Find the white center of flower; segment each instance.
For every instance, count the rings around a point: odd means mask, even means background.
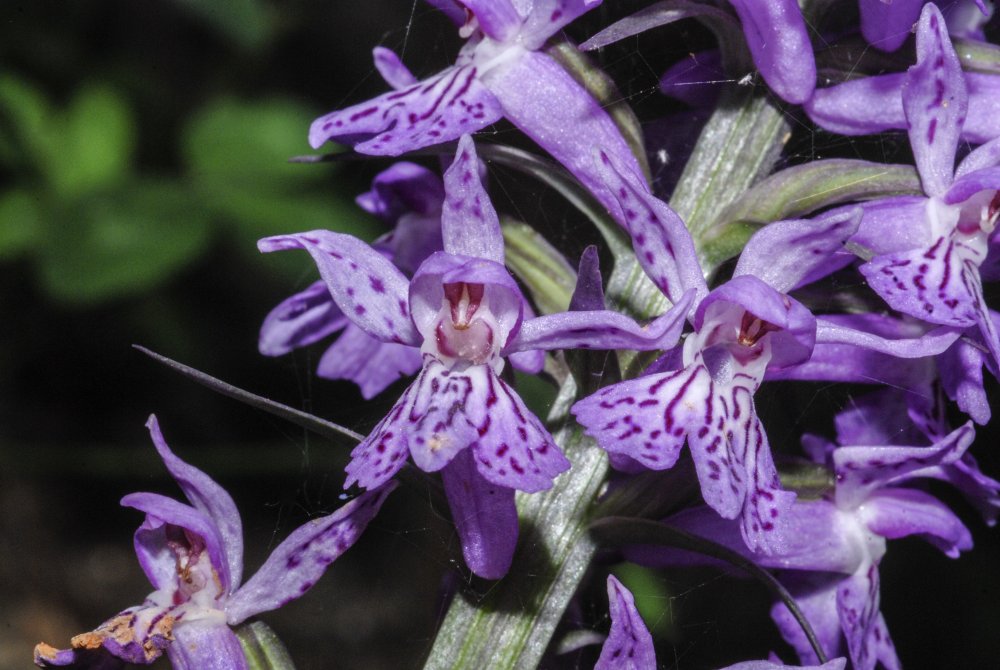
[[[937,198],[928,199],[927,211],[933,238],[949,236],[953,234],[965,244],[985,254],[988,238],[995,230],[1000,214],[1000,192],[993,190],[984,190],[960,203],[949,205]]]
[[[499,330],[496,320],[489,308],[487,295],[482,284],[459,282],[443,285],[444,295],[432,338],[425,339],[422,349],[425,353],[431,353],[447,364],[481,364],[490,363],[502,367],[503,363],[499,356],[500,343],[497,337]]]

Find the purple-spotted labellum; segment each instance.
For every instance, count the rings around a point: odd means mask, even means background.
[[[729,4],[736,12],[746,40],[746,44],[763,79],[778,96],[789,102],[799,104],[809,99],[815,87],[816,73],[815,59],[805,22],[798,4],[795,0],[771,0],[767,2],[758,2],[751,0],[730,0]],[[659,2],[614,24],[581,45],[584,50],[592,50],[659,26],[685,18],[705,15],[717,21],[733,19],[710,3],[687,3]],[[714,75],[711,80],[720,79]]]
[[[400,377],[413,374],[422,366],[419,349],[405,345],[377,340],[355,325],[339,310],[323,281],[317,281],[305,290],[286,299],[270,312],[261,327],[258,347],[263,355],[283,356],[297,348],[312,344],[340,331],[340,337],[321,357],[317,370],[318,376],[329,379],[347,379],[357,384],[364,398],[371,399]],[[440,219],[444,192],[440,177],[424,167],[408,162],[399,162],[375,176],[370,191],[358,197],[357,202],[363,209],[393,226],[394,230],[378,239],[373,246],[409,277],[426,257],[442,248]]]
[[[408,454],[422,471],[440,471],[468,566],[481,577],[498,578],[507,572],[516,542],[517,522],[513,490],[536,492],[550,487],[553,478],[570,466],[547,430],[499,375],[508,357],[535,351],[570,348],[656,349],[663,340],[677,340],[692,296],[682,300],[678,308],[644,328],[620,314],[608,311],[575,311],[525,319],[526,301],[504,265],[504,245],[497,215],[481,183],[474,146],[470,136],[462,136],[454,163],[446,172],[442,226],[444,250],[425,259],[410,281],[373,248],[350,236],[322,230],[261,240],[261,251],[301,248],[311,253],[336,304],[354,323],[379,340],[421,347],[424,368],[389,413],[352,453],[346,486],[380,487],[402,467]]]
[[[356,541],[395,485],[391,483],[365,493],[326,517],[315,518],[294,531],[274,550],[256,574],[241,586],[243,566],[242,522],[230,495],[207,475],[173,455],[162,435],[154,415],[147,424],[157,451],[190,504],[152,493],[136,493],[125,496],[121,504],[143,511],[147,518],[135,533],[134,544],[141,567],[156,590],[140,605],[127,608],[94,630],[72,638],[70,649],[59,650],[42,643],[35,648],[35,663],[42,667],[116,668],[131,664],[150,664],[166,652],[175,670],[240,670],[248,667],[239,641],[231,628],[252,616],[278,608],[308,591],[331,563]]]
[[[980,267],[986,259],[1000,213],[1000,140],[995,140],[970,153],[955,170],[955,156],[968,107],[968,94],[960,64],[949,40],[941,13],[930,3],[923,9],[917,35],[917,63],[908,70],[902,96],[909,128],[910,141],[926,198],[898,198],[865,206],[866,214],[854,242],[872,251],[872,259],[859,268],[872,288],[893,308],[928,322],[963,329],[977,326],[994,361],[1000,360],[1000,341],[983,296]]]
[[[613,210],[618,206],[595,173],[591,153],[593,146],[603,146],[639,170],[626,141],[602,106],[550,56],[540,51],[547,39],[577,17],[600,4],[600,0],[535,0],[529,3],[506,0],[443,0],[432,3],[461,25],[461,34],[468,39],[453,66],[419,82],[392,52],[380,47],[375,52],[376,66],[394,91],[357,105],[325,115],[313,122],[308,140],[315,149],[330,140],[351,145],[361,153],[392,156],[455,139],[506,118],[571,171],[606,207]]]

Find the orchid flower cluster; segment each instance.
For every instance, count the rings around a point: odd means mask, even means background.
[[[775,600],[771,618],[803,668],[901,668],[880,603],[879,566],[893,539],[917,535],[953,559],[972,548],[971,533],[955,511],[923,486],[932,480],[950,485],[992,526],[1000,513],[1000,483],[981,472],[971,452],[977,428],[991,420],[984,371],[998,375],[1000,315],[988,307],[982,284],[997,277],[1000,180],[1000,49],[985,41],[983,29],[993,9],[985,0],[957,0],[940,6],[921,0],[798,3],[793,0],[659,1],[589,37],[578,49],[561,31],[600,4],[600,0],[431,0],[466,40],[452,66],[421,81],[388,48],[376,47],[373,62],[391,91],[316,119],[307,136],[316,150],[333,141],[375,158],[423,152],[384,166],[357,203],[391,229],[372,244],[336,231],[283,232],[259,241],[260,251],[307,251],[321,279],[274,307],[260,328],[260,353],[276,357],[336,335],[318,363],[319,377],[352,381],[365,399],[396,392],[395,404],[351,450],[343,488],[361,492],[344,507],[293,532],[242,587],[242,533],[234,502],[210,477],[173,455],[151,417],[153,443],[190,504],[150,493],[131,494],[121,501],[147,515],[135,535],[136,554],[155,591],[62,649],[39,644],[34,655],[39,666],[104,667],[149,663],[165,653],[176,668],[251,668],[233,627],[304,594],[363,531],[404,471],[440,480],[466,570],[500,594],[524,580],[524,520],[564,549],[546,575],[532,575],[539,601],[516,597],[524,612],[453,599],[427,667],[528,667],[553,660],[555,627],[585,580],[606,569],[595,548],[612,548],[617,559],[668,570],[735,560],[773,578],[786,595]],[[770,113],[844,136],[906,131],[914,165],[883,165],[857,160],[811,161],[772,173],[775,161],[693,150],[673,194],[651,179],[640,127],[606,92],[614,87],[582,53],[690,17],[719,34],[719,49],[679,64],[664,64],[663,92],[697,106],[711,105],[728,91],[675,95],[679,83],[708,82],[707,69],[749,62],[765,84],[722,100],[699,140],[709,146],[738,105],[745,115]],[[606,250],[589,247],[575,259],[530,236],[533,259],[576,279],[569,288],[513,259],[509,246],[526,244],[487,190],[493,168],[511,157],[484,128],[509,122],[546,154],[530,156],[604,237]],[[854,383],[852,404],[830,418],[833,431],[802,432],[800,447],[775,446],[754,401],[761,386]],[[657,668],[654,642],[626,586],[607,575],[609,632],[594,657],[600,669]],[[830,43],[855,40],[907,64],[898,71],[834,73]],[[560,388],[550,416],[536,415],[516,390],[523,375],[540,375]],[[679,201],[683,188],[723,200],[710,217]],[[723,164],[745,170],[745,187],[713,183],[712,170]],[[826,30],[820,18],[843,5],[860,21]],[[744,669],[791,668],[774,655],[730,666]],[[630,493],[649,511],[606,509]],[[629,536],[622,510],[642,518],[644,533]],[[670,495],[693,477],[699,494],[689,500]],[[808,487],[795,473],[808,466],[822,484]],[[443,158],[442,174],[423,160],[428,154]],[[599,268],[600,256],[615,260],[609,278]],[[776,134],[765,153],[787,142]],[[520,616],[523,636],[510,632]]]

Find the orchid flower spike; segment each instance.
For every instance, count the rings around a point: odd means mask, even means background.
[[[133,493],[122,498],[122,504],[145,512],[145,520],[135,533],[134,544],[141,567],[155,588],[142,604],[125,609],[90,632],[74,636],[69,649],[60,650],[42,643],[35,648],[35,663],[42,667],[108,668],[134,664],[149,665],[166,652],[175,670],[244,670],[248,667],[239,640],[230,628],[259,613],[276,609],[308,592],[332,562],[354,544],[395,486],[392,482],[362,494],[332,514],[312,520],[294,531],[275,549],[255,575],[241,585],[243,566],[242,522],[230,495],[205,473],[179,459],[167,446],[154,415],[147,422],[156,450],[190,504],[152,493]]]
[[[443,250],[427,257],[410,280],[373,248],[350,236],[324,231],[272,237],[259,242],[263,252],[302,247],[312,255],[336,304],[353,323],[377,339],[421,348],[424,365],[415,380],[388,414],[352,453],[346,486],[379,487],[402,467],[408,454],[424,472],[441,472],[467,564],[477,575],[495,579],[507,573],[518,532],[513,490],[535,492],[549,488],[554,477],[570,466],[545,427],[501,377],[506,360],[541,350],[580,348],[649,350],[678,339],[693,294],[681,300],[675,309],[643,328],[620,313],[602,310],[574,311],[526,319],[527,302],[504,264],[504,245],[497,214],[481,183],[474,144],[469,136],[462,136],[454,163],[445,174],[445,199],[442,214]]]

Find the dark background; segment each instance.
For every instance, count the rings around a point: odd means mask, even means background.
[[[276,544],[303,521],[339,507],[347,449],[205,390],[130,348],[136,342],[258,393],[367,432],[405,386],[398,384],[373,403],[364,403],[351,385],[316,379],[312,373],[323,346],[271,360],[257,354],[255,333],[269,308],[316,276],[305,254],[258,255],[254,241],[265,235],[331,226],[372,239],[381,226],[351,203],[386,161],[366,160],[337,165],[287,165],[286,157],[310,152],[304,138],[312,117],[385,90],[369,58],[377,43],[397,49],[419,77],[449,65],[461,43],[448,21],[420,3],[232,0],[67,3],[39,0],[0,3],[0,421],[0,668],[30,668],[31,647],[42,640],[61,647],[151,590],[134,559],[130,537],[140,513],[117,506],[121,495],[140,489],[180,495],[151,448],[143,423],[155,411],[174,451],[227,486],[244,516],[248,576]],[[300,668],[404,668],[420,666],[444,606],[444,587],[465,578],[446,510],[432,508],[428,491],[401,486],[362,539],[305,598],[263,618],[283,637]],[[948,497],[973,531],[978,549],[954,562],[917,540],[894,541],[882,565],[882,608],[906,668],[989,667],[1000,655],[1000,543],[956,496]],[[624,570],[637,594],[653,605],[662,668],[704,668],[778,652],[791,658],[770,624],[767,598],[759,586],[708,572],[667,574]],[[660,69],[711,41],[701,28],[684,24],[607,49],[603,61],[645,123],[677,110],[655,92]],[[775,444],[794,442],[805,425],[821,431],[853,391],[794,384],[761,396],[759,403]],[[537,225],[572,257],[592,235],[559,200],[518,175],[496,169],[490,177],[515,199],[498,205]],[[907,161],[902,136],[845,140],[813,131],[797,117],[789,162],[836,155]],[[603,565],[576,612],[585,626],[606,631]],[[983,430],[975,448],[986,472],[1000,477],[995,432]],[[572,30],[579,39],[636,2],[598,11]],[[517,134],[500,124],[493,139],[515,141]],[[565,658],[566,664],[591,667],[593,655]]]

